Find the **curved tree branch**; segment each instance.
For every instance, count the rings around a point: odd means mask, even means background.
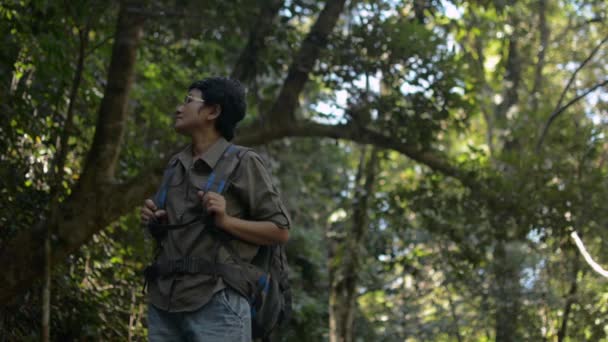
[[[568,82],[563,90],[557,103],[555,107],[554,112],[558,110],[562,104],[564,99],[567,92],[570,88],[574,81],[577,75],[591,60],[596,54],[604,43],[608,40],[608,35],[595,47],[587,57],[577,68],[571,76]]]
[[[576,231],[574,231],[570,234],[580,252],[583,256],[585,260],[591,267],[595,271],[603,277],[608,278],[608,270],[605,269],[596,262],[595,262],[586,249],[584,244],[578,235]]]
[[[272,32],[275,24],[275,19],[278,15],[280,10],[284,4],[284,0],[261,1],[263,5],[256,21],[249,35],[249,39],[246,46],[242,51],[232,71],[231,78],[237,79],[243,83],[247,83],[254,78],[257,70],[256,65],[260,51],[264,48],[265,38],[269,36]]]
[[[295,120],[295,110],[298,105],[298,99],[308,79],[308,77],[320,55],[321,51],[327,44],[328,38],[333,30],[344,7],[346,0],[328,0],[319,15],[315,23],[304,40],[291,65],[278,97],[274,103],[267,117],[270,125],[287,125]]]
[[[571,106],[585,97],[589,94],[597,89],[608,85],[608,79],[602,82],[595,85],[573,99],[563,106],[557,109],[552,113],[547,121],[544,126],[536,146],[536,152],[538,153],[543,142],[545,138],[549,128],[553,121],[564,111]]]
[[[538,153],[550,126],[560,113],[579,100],[583,98],[589,93],[605,84],[605,81],[591,88],[582,95],[577,97],[564,106],[562,106],[565,96],[573,83],[577,75],[591,60],[597,53],[603,44],[608,40],[608,36],[601,40],[587,57],[577,68],[571,76],[562,92],[553,112],[549,117],[542,130],[536,146],[536,152]]]

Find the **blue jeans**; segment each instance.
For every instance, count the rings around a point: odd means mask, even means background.
[[[157,308],[152,305],[148,305],[148,339],[152,342],[179,341],[232,342],[251,342],[251,321],[250,308],[246,299],[232,289],[227,288],[216,293],[207,304],[194,312],[168,312]]]

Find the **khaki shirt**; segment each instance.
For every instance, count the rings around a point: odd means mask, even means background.
[[[254,221],[271,221],[283,228],[290,228],[290,219],[277,190],[273,184],[261,158],[257,153],[250,151],[244,154],[238,168],[233,175],[223,194],[226,200],[226,213],[231,216]],[[168,166],[176,168],[168,188],[166,206],[169,224],[185,223],[202,214],[203,208],[197,193],[204,189],[210,174],[229,144],[224,138],[220,138],[199,159],[193,160],[191,145],[172,158]],[[216,292],[226,287],[222,279],[203,274],[179,274],[161,277],[149,284],[148,299],[155,307],[171,312],[194,311],[205,305]],[[182,229],[168,231],[168,236],[164,241],[157,261],[164,262],[189,256],[209,258],[215,242],[209,233],[204,231],[206,226],[200,219],[192,224]],[[251,243],[236,239],[230,242],[245,262],[250,262],[256,254],[259,247]],[[219,253],[219,262],[233,262],[228,252],[222,246]]]

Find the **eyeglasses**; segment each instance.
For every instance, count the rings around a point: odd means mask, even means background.
[[[186,105],[192,102],[199,102],[203,103],[206,101],[202,100],[204,99],[196,98],[190,95],[186,95],[184,99],[184,105]]]

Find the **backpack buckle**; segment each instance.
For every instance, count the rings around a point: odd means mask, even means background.
[[[175,261],[174,262],[172,269],[172,273],[185,273],[186,269],[186,264],[184,260],[185,259],[179,259]]]

